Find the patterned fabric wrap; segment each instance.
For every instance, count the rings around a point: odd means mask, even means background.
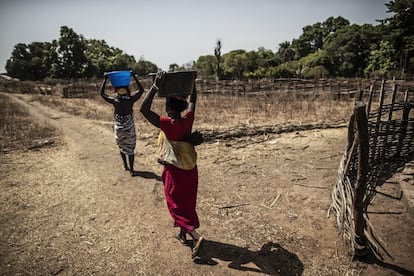
[[[136,142],[136,135],[134,122],[134,118],[133,114],[129,114],[124,116],[115,114],[114,119],[115,123],[114,124],[115,139],[118,146],[121,152],[129,155],[133,155],[135,150]]]
[[[184,170],[189,170],[193,169],[196,165],[197,159],[197,154],[195,150],[194,146],[189,143],[182,141],[171,141],[167,139],[163,131],[161,131],[158,138],[158,149],[159,159],[163,162]]]

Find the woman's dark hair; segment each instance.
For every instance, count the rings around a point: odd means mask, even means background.
[[[188,103],[186,100],[182,100],[175,98],[167,97],[166,100],[166,109],[170,109],[176,111],[180,113],[184,111],[188,107]]]

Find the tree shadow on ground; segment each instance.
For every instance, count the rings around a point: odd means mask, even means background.
[[[370,250],[368,250],[365,256],[355,256],[354,259],[360,262],[368,264],[374,264],[379,266],[393,271],[400,274],[401,275],[414,275],[414,271],[411,271],[399,266],[395,265],[396,264],[387,263],[382,260],[378,257],[377,256],[374,251]]]
[[[154,179],[158,181],[162,181],[161,177],[152,172],[146,171],[135,171],[134,170],[133,175],[135,178],[136,176],[148,179]]]
[[[209,265],[213,266],[219,264],[213,259],[219,259],[223,261],[230,262],[227,267],[242,271],[247,271],[267,274],[272,275],[300,275],[303,273],[304,267],[302,263],[299,259],[296,254],[290,252],[278,244],[271,242],[266,243],[259,251],[252,251],[248,249],[229,244],[206,240],[203,243],[198,255],[194,262],[201,265]],[[246,266],[250,263],[255,264],[253,265]]]

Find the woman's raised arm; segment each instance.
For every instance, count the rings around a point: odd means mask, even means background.
[[[160,89],[157,87],[161,86],[164,81],[165,77],[165,72],[158,72],[154,80],[153,84],[146,95],[141,105],[140,110],[140,111],[144,116],[150,123],[158,128],[160,128],[160,116],[156,113],[151,110],[151,107],[155,93]]]

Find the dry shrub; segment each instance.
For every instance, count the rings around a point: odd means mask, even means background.
[[[95,95],[88,98],[65,98],[50,96],[34,95],[32,99],[39,102],[43,105],[48,106],[61,112],[68,113],[72,115],[79,116],[94,120],[102,120],[107,121],[112,120],[113,116],[113,111],[105,106],[107,105],[99,96]]]
[[[232,127],[240,125],[255,126],[266,125],[312,123],[335,123],[347,121],[352,112],[353,104],[353,99],[334,100],[333,97],[314,95],[303,96],[298,93],[281,92],[279,93],[273,93],[263,94],[253,97],[214,95],[200,95],[197,110],[197,123],[207,128],[223,128]]]
[[[289,124],[322,123],[331,124],[342,123],[348,120],[353,108],[353,99],[336,100],[328,95],[304,95],[299,92],[282,92],[264,93],[252,96],[213,94],[205,94],[199,92],[197,104],[195,128],[202,130],[214,130],[232,128],[239,126],[254,126]],[[88,97],[90,98],[64,98],[53,96],[33,95],[33,99],[45,105],[66,113],[83,117],[97,121],[112,122],[113,118],[113,107],[104,101],[98,94]],[[165,114],[165,99],[156,96],[151,107],[157,114]],[[148,125],[138,110],[144,96],[134,106],[136,122],[140,124]]]
[[[30,116],[28,110],[17,103],[13,102],[6,96],[0,94],[0,137],[1,135],[0,143],[0,147],[2,151],[10,150],[25,149],[37,143],[38,141],[48,139],[56,135],[56,129],[44,121],[38,120],[33,120]]]

